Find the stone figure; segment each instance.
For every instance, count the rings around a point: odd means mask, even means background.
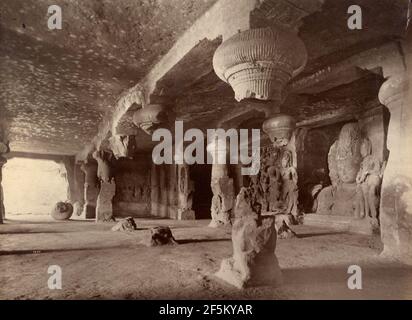
[[[363,198],[362,205],[363,212],[362,212],[361,216],[368,216],[372,218],[372,223],[376,226],[379,224],[378,219],[379,198],[382,175],[382,164],[372,153],[372,146],[370,140],[366,138],[363,140],[360,151],[363,158],[360,167],[360,169],[356,177],[356,182],[360,189],[360,193]]]
[[[281,173],[277,166],[275,165],[275,161],[273,161],[273,163],[267,170],[269,181],[268,196],[269,194],[269,211],[276,211],[279,207],[279,202],[281,193],[280,190]]]
[[[253,203],[253,191],[249,188],[242,188],[237,196],[234,209],[235,215],[235,219],[232,230],[233,257],[222,260],[220,269],[216,274],[216,276],[238,288],[261,285],[281,285],[281,273],[275,253],[277,233],[276,234],[275,216],[271,215],[262,216]]]
[[[329,175],[332,185],[326,187],[320,191],[317,198],[318,202],[317,213],[322,214],[343,215],[361,217],[364,210],[363,198],[359,187],[356,182],[362,159],[361,151],[360,150],[363,139],[359,125],[356,121],[346,124],[342,127],[337,140],[332,145],[329,150],[328,157],[328,163]]]
[[[297,183],[298,179],[297,172],[296,168],[292,165],[292,154],[289,150],[285,150],[282,156],[281,163],[282,167],[281,168],[282,190],[282,199],[284,200],[286,209],[286,213],[289,213],[296,217],[298,214],[298,207],[297,209],[298,201],[298,190]]]

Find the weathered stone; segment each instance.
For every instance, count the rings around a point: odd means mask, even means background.
[[[231,214],[233,206],[234,192],[233,179],[226,176],[216,178],[212,177],[211,186],[213,194],[211,209],[212,222],[208,225],[211,227],[217,227],[227,225],[231,223]]]
[[[178,205],[179,207],[177,213],[177,218],[180,220],[195,220],[195,213],[192,209],[194,188],[194,183],[190,180],[189,169],[189,165],[178,165]]]
[[[263,131],[269,136],[273,144],[277,146],[284,146],[288,144],[294,130],[296,126],[296,122],[294,118],[288,115],[284,114],[278,114],[266,120],[265,120],[262,126]]]
[[[116,190],[116,186],[114,182],[108,183],[110,182],[105,182],[101,181],[100,190],[97,198],[96,207],[96,221],[114,221],[113,210],[113,199]]]
[[[388,79],[382,86],[379,92],[379,99],[389,110],[390,116],[387,139],[387,145],[390,152],[387,164],[383,175],[380,210],[381,235],[384,248],[381,256],[398,259],[407,264],[412,264],[412,166],[410,161],[412,152],[412,113],[411,109],[412,99],[412,75],[410,71],[412,67],[412,31],[409,25],[407,38],[402,44],[402,57],[397,61],[392,59],[384,69]],[[402,64],[406,62],[406,70]]]
[[[58,202],[54,207],[51,212],[51,216],[56,220],[68,220],[71,216],[73,213],[73,207],[70,203],[64,202]]]
[[[147,245],[150,246],[170,245],[174,245],[177,244],[173,236],[170,228],[166,226],[159,226],[150,229],[150,238],[148,242],[147,240]]]
[[[99,191],[99,182],[97,176],[97,163],[90,161],[86,161],[81,166],[81,170],[85,173],[84,194],[84,199],[85,203],[84,203],[82,216],[87,219],[94,218],[96,217],[96,204],[97,198]]]
[[[133,156],[137,149],[136,140],[134,135],[115,135],[111,137],[110,136],[109,141],[110,147],[112,151],[114,156],[116,159],[124,157],[128,158]]]
[[[111,230],[114,231],[120,231],[129,232],[137,230],[137,226],[133,218],[132,217],[129,217],[122,219],[114,226],[113,226]]]
[[[286,239],[296,237],[296,233],[292,230],[291,226],[295,223],[292,216],[288,214],[278,214],[276,215],[275,216],[275,226],[278,240],[279,239]]]
[[[248,286],[269,285],[279,285],[281,282],[281,274],[275,254],[276,242],[276,237],[275,216],[261,216],[254,207],[253,202],[253,194],[251,188],[242,188],[237,197],[235,207],[235,221],[233,225],[232,232],[233,256],[222,261],[220,269],[215,275],[240,289]]]

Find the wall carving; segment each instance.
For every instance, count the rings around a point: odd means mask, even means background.
[[[328,166],[331,185],[322,189],[317,196],[317,204],[316,213],[320,214],[349,216],[361,219],[371,219],[371,223],[373,227],[378,228],[379,224],[378,216],[380,195],[380,187],[383,175],[384,163],[382,157],[378,156],[379,152],[373,152],[373,147],[371,141],[359,122],[352,122],[344,125],[341,130],[337,139],[332,145],[329,150],[328,157]]]
[[[270,212],[287,214],[291,214],[296,217],[299,213],[298,204],[298,177],[296,168],[294,164],[292,151],[285,147],[273,146],[261,147],[261,166],[258,174],[254,176],[250,176],[250,187],[253,192],[254,203],[261,206],[263,212]]]

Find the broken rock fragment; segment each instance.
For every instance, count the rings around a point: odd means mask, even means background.
[[[127,218],[120,220],[117,224],[113,226],[111,230],[114,231],[118,231],[131,232],[137,230],[137,226],[133,218],[131,217],[127,217]]]
[[[157,226],[159,227],[154,227],[150,229],[150,241],[148,241],[148,245],[150,246],[169,245],[173,245],[177,244],[177,243],[173,236],[170,228],[166,226]]]

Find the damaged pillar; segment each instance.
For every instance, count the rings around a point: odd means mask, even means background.
[[[195,220],[195,213],[192,209],[193,198],[194,186],[193,181],[190,180],[189,167],[186,163],[182,165],[178,165],[178,220]]]
[[[403,47],[404,58],[394,62],[388,67],[402,68],[402,72],[393,72],[382,86],[379,93],[379,100],[389,109],[390,115],[387,138],[387,147],[390,152],[382,183],[380,210],[381,234],[384,249],[381,256],[393,258],[412,265],[412,165],[411,161],[412,155],[412,91],[410,87],[412,80],[412,33],[410,30]],[[405,62],[406,71],[403,66]]]
[[[211,206],[211,216],[212,220],[209,225],[209,227],[217,227],[231,224],[231,215],[235,196],[233,179],[229,177],[228,172],[226,144],[225,141],[219,142],[219,138],[215,140],[207,146],[207,150],[210,154],[212,158],[211,189],[213,194]]]
[[[83,211],[81,215],[83,218],[88,219],[96,218],[96,204],[97,198],[99,191],[98,185],[99,185],[97,177],[97,163],[88,160],[81,165],[81,170],[85,173],[84,194],[84,202]]]
[[[97,172],[97,176],[100,184],[100,188],[99,193],[97,197],[96,208],[96,221],[114,221],[113,212],[113,199],[115,195],[116,187],[115,181],[108,154],[103,151],[95,151],[93,154],[93,158],[97,161],[98,165]]]

